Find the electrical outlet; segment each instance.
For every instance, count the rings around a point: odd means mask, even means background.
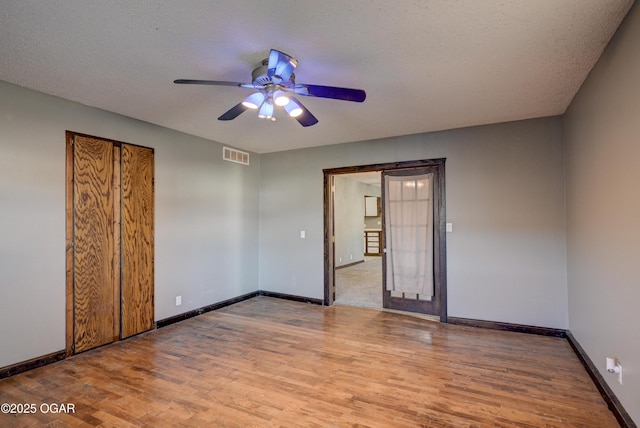
[[[353,255],[351,253],[350,258],[351,261],[353,259]]]
[[[180,306],[181,304],[181,296],[176,296],[176,306]]]
[[[342,257],[339,257],[339,262],[342,262]]]

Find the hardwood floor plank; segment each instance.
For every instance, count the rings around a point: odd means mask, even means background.
[[[341,306],[325,307],[266,297],[258,297],[199,316],[0,381],[0,402],[32,403],[75,403],[76,413],[17,415],[0,414],[0,426],[137,426],[172,427],[225,426],[288,427],[292,426],[495,427],[614,427],[619,425],[565,339],[439,323],[397,313]]]

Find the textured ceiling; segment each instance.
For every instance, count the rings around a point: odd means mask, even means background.
[[[630,0],[269,0],[179,0],[151,1],[108,0],[2,0],[0,11],[0,80],[2,80],[258,153],[269,152],[562,114],[634,1]],[[259,119],[252,110],[227,123],[215,119],[250,93],[246,88],[174,85],[174,78],[224,80],[250,82],[252,71],[273,47],[297,58],[296,81],[302,83],[366,89],[368,98],[363,104],[307,97],[300,99],[320,122],[306,129],[282,113],[275,122]]]

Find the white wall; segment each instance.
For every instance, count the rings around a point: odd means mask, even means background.
[[[447,221],[454,223],[454,232],[447,235],[448,310],[450,316],[559,328],[567,328],[566,249],[561,118],[546,118],[533,120],[289,151],[262,155],[260,203],[260,289],[323,299],[323,168],[327,168],[421,159],[446,158],[446,175]],[[299,230],[306,230],[306,240],[299,239]]]
[[[564,120],[564,138],[566,147],[569,319],[570,329],[636,423],[640,423],[640,314],[638,307],[640,300],[640,93],[640,7],[635,4],[569,108]],[[618,383],[615,375],[608,374],[605,369],[605,356],[618,357],[623,365],[623,386]]]
[[[249,167],[222,161],[222,145],[5,83],[0,83],[0,367],[42,356],[65,349],[65,129],[154,148],[155,154],[155,319],[161,319],[257,290],[258,286],[258,184],[260,172],[260,156],[253,153]],[[183,306],[175,307],[175,295],[182,295]]]

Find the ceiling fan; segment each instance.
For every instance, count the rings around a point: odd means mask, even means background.
[[[275,107],[281,107],[290,116],[294,118],[304,127],[311,126],[317,123],[318,119],[297,99],[293,95],[308,96],[358,102],[363,102],[367,96],[364,90],[338,87],[303,84],[296,84],[293,71],[297,65],[297,60],[282,52],[271,49],[268,59],[262,60],[262,65],[253,70],[251,83],[205,80],[178,79],[173,82],[179,84],[234,86],[257,90],[241,102],[220,116],[219,120],[232,120],[248,109],[258,110],[258,117],[275,121]]]

